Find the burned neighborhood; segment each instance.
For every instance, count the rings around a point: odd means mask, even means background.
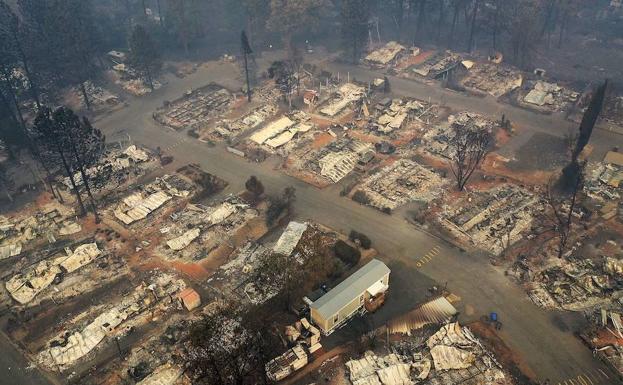
[[[623,383],[623,61],[623,5],[622,1],[499,0],[0,0],[0,349],[0,384],[49,385],[521,385],[610,385]]]

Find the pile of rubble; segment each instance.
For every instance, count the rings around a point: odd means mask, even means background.
[[[184,282],[168,274],[158,274],[153,276],[149,284],[143,283],[117,303],[111,306],[96,306],[75,317],[64,325],[65,330],[49,342],[47,347],[38,354],[38,361],[48,369],[64,369],[75,365],[79,360],[88,355],[103,341],[108,337],[114,338],[127,333],[132,325],[141,324],[154,317],[154,311],[166,312],[175,306],[172,295],[186,286]]]
[[[452,156],[450,149],[450,143],[454,137],[456,128],[463,130],[473,130],[475,131],[486,130],[492,133],[496,126],[496,123],[484,116],[466,111],[462,111],[454,115],[449,116],[447,122],[439,124],[433,126],[424,133],[422,137],[422,142],[424,150],[430,154],[450,159]]]
[[[606,306],[617,303],[623,296],[623,260],[619,258],[607,257],[602,257],[596,260],[576,258],[565,260],[560,260],[557,265],[544,270],[537,275],[529,293],[530,297],[537,305],[548,308],[561,308],[566,310],[581,311],[599,306]]]
[[[322,347],[320,343],[320,331],[305,318],[302,318],[293,325],[286,326],[286,337],[289,343],[295,345],[284,353],[268,362],[265,367],[267,376],[271,381],[279,381],[291,375],[291,374],[305,366],[308,362],[308,357]]]
[[[95,165],[89,168],[85,171],[89,180],[91,189],[96,191],[100,190],[112,190],[117,188],[130,180],[130,178],[137,178],[144,175],[151,169],[155,167],[156,163],[155,157],[145,149],[132,144],[123,151],[116,150],[108,151],[102,159]],[[83,187],[82,173],[76,172],[73,177],[74,181],[79,188]],[[71,181],[68,177],[62,177],[61,182],[64,188],[69,189],[73,188]]]
[[[12,276],[5,284],[6,289],[11,297],[16,301],[23,305],[31,301],[40,293],[49,287],[54,283],[59,283],[64,280],[66,276],[91,263],[102,254],[96,243],[86,243],[77,247],[72,251],[68,248],[65,255],[59,255],[51,259],[46,259],[31,266],[19,273]]]
[[[623,154],[616,152],[608,152],[603,162],[597,163],[590,163],[588,169],[586,181],[584,187],[584,191],[592,198],[601,201],[613,201],[620,200],[623,184]]]
[[[461,63],[461,56],[451,51],[445,51],[432,56],[423,63],[410,68],[414,73],[423,77],[430,78],[437,78],[445,74],[453,69]]]
[[[181,211],[170,215],[173,222],[161,228],[160,232],[167,238],[159,249],[159,253],[167,259],[199,260],[205,258],[214,250],[225,243],[231,243],[230,238],[235,237],[241,229],[248,225],[251,220],[259,216],[258,211],[234,196],[226,198],[222,203],[211,207],[189,204]]]
[[[343,137],[316,151],[311,151],[304,155],[300,161],[302,165],[301,169],[305,170],[309,170],[315,174],[333,183],[337,183],[355,169],[357,163],[363,155],[373,150],[373,146],[369,143],[365,143],[348,137]]]
[[[461,84],[467,89],[480,93],[488,94],[497,98],[510,92],[520,87],[523,82],[523,76],[519,70],[509,67],[492,63],[478,63],[471,67],[471,68],[466,76],[462,79]]]
[[[623,308],[619,301],[618,306],[612,306],[609,308],[602,308],[596,309],[591,313],[587,314],[587,318],[591,321],[591,327],[584,331],[581,336],[592,349],[595,355],[611,366],[614,371],[623,377],[623,324],[620,317],[623,313]]]
[[[550,83],[539,80],[528,84],[529,93],[525,94],[520,93],[518,100],[522,105],[551,112],[563,111],[578,101],[580,95],[576,92],[562,87],[555,83]]]
[[[273,152],[287,145],[296,137],[307,133],[314,128],[314,124],[310,120],[310,116],[302,111],[295,111],[276,120],[266,125],[249,137],[250,141],[270,152]]]
[[[181,98],[167,104],[162,108],[158,109],[153,116],[155,120],[164,125],[177,130],[191,129],[196,131],[205,128],[210,120],[226,113],[233,100],[231,93],[227,89],[215,84],[210,85],[194,90],[188,92]]]
[[[56,242],[56,236],[67,236],[75,234],[81,231],[83,227],[70,218],[75,215],[73,209],[64,206],[59,204],[49,204],[33,214],[25,217],[15,217],[11,218],[0,215],[0,260],[19,255],[25,245],[33,245],[34,241],[39,239],[45,235],[50,243]]]
[[[276,114],[278,110],[278,106],[273,103],[267,103],[253,109],[249,112],[238,118],[234,119],[223,119],[216,123],[213,128],[209,127],[197,132],[198,137],[203,140],[219,140],[236,138],[240,135],[254,130],[262,125]]]
[[[87,82],[83,83],[86,93],[92,106],[99,107],[112,106],[117,105],[120,101],[118,96],[105,89],[101,87],[97,86],[90,81],[85,81]],[[82,91],[79,87],[73,87],[72,92],[76,99],[80,100],[83,107],[86,107]]]
[[[352,106],[364,98],[366,91],[364,87],[351,83],[346,83],[339,87],[336,93],[327,101],[321,104],[319,111],[324,115],[334,118],[348,108],[346,107]]]
[[[467,197],[459,202],[454,201],[444,207],[445,212],[441,220],[442,224],[456,237],[470,240],[475,245],[494,254],[499,255],[524,236],[526,231],[530,230],[534,214],[540,205],[538,196],[522,188],[512,185],[503,185],[488,191],[470,193]]]
[[[113,210],[114,216],[120,221],[126,225],[130,225],[145,218],[158,209],[174,197],[188,198],[194,190],[194,183],[179,175],[175,174],[173,175],[165,175],[151,183],[141,187],[121,200]]]
[[[428,338],[425,344],[415,343],[409,339],[397,342],[392,347],[392,352],[384,356],[379,356],[370,351],[366,352],[363,358],[350,360],[346,363],[349,373],[349,379],[353,385],[395,385],[423,384],[438,385],[456,383],[489,385],[496,384],[513,384],[512,380],[505,374],[501,366],[492,355],[471,332],[468,328],[462,327],[457,323],[448,323]]]
[[[440,194],[445,183],[443,178],[435,172],[430,170],[411,160],[405,159],[400,159],[392,164],[383,168],[367,178],[359,185],[355,192],[359,191],[365,195],[370,205],[382,210],[387,209],[392,210],[411,201],[420,201],[429,202],[435,198]]]
[[[365,58],[365,62],[373,67],[382,68],[386,67],[397,60],[400,54],[406,50],[406,48],[400,44],[394,41],[390,41],[380,48],[369,53]]]
[[[241,301],[257,305],[264,303],[278,294],[280,287],[274,286],[269,287],[265,286],[260,287],[256,281],[257,270],[261,263],[263,258],[269,254],[271,250],[256,242],[249,242],[238,249],[232,256],[229,262],[221,266],[214,276],[209,279],[210,284],[221,286],[223,291],[234,295]]]
[[[390,135],[399,130],[413,120],[421,121],[428,118],[435,113],[436,106],[432,105],[412,99],[407,100],[397,99],[392,100],[386,99],[377,104],[375,115],[366,126],[367,129],[376,133],[384,135]]]

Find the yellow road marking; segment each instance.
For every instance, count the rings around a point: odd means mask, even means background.
[[[437,255],[438,255],[441,249],[439,245],[436,245],[431,249],[423,256],[417,260],[416,265],[419,269],[420,268],[426,263],[432,261],[433,258]]]

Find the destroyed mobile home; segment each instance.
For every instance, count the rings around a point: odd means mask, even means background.
[[[240,117],[235,119],[222,119],[215,124],[213,129],[208,128],[200,129],[193,129],[197,137],[201,140],[228,140],[233,139],[252,131],[262,126],[267,121],[273,117],[278,112],[278,108],[276,104],[268,103],[257,107]]]
[[[89,183],[90,188],[96,192],[111,191],[132,181],[146,174],[156,167],[156,158],[150,152],[145,149],[135,145],[130,145],[124,151],[114,148],[108,150],[105,155],[96,165],[85,170]],[[61,187],[69,191],[73,188],[72,182],[69,177],[64,177],[60,180],[62,184]],[[73,177],[73,180],[80,189],[84,188],[81,172],[76,172]]]
[[[369,53],[365,58],[365,63],[369,64],[370,66],[379,68],[383,68],[393,63],[398,59],[400,54],[404,52],[406,48],[400,44],[394,41],[390,41],[380,48]]]
[[[455,136],[457,130],[487,131],[493,133],[497,127],[497,123],[486,117],[479,114],[463,111],[449,116],[446,122],[432,125],[424,133],[422,137],[423,151],[432,155],[448,159],[452,159],[451,143]]]
[[[362,385],[423,384],[438,385],[456,383],[479,385],[488,385],[495,384],[499,385],[514,384],[514,382],[497,361],[491,352],[485,348],[482,344],[467,327],[463,327],[456,323],[448,323],[435,332],[426,339],[424,344],[412,337],[406,338],[392,344],[390,351],[387,355],[378,355],[371,351],[366,352],[363,357],[346,362],[350,382],[354,385]]]
[[[100,307],[94,307],[79,315],[65,324],[65,330],[49,342],[48,347],[39,353],[38,359],[41,364],[51,369],[60,368],[66,368],[76,364],[79,360],[91,353],[103,340],[127,333],[132,325],[153,316],[153,311],[163,314],[174,305],[171,295],[186,287],[184,282],[166,274],[153,275],[152,280],[139,286],[125,298],[112,306]]]
[[[520,105],[525,107],[534,109],[545,112],[558,112],[567,111],[579,101],[580,95],[576,92],[561,86],[555,83],[551,83],[540,80],[535,81],[528,81],[522,88],[521,92],[518,93],[517,100]]]
[[[366,93],[366,89],[362,86],[359,86],[353,83],[345,83],[339,87],[336,93],[325,102],[318,106],[318,110],[321,114],[331,118],[335,118],[339,115],[345,114],[352,110],[356,103],[363,99]]]
[[[153,117],[159,123],[176,130],[182,130],[186,129],[199,130],[207,126],[211,120],[220,116],[229,110],[230,105],[233,101],[233,96],[227,89],[215,84],[211,84],[204,87],[194,90],[189,91],[179,99],[165,104],[154,113]]]
[[[252,143],[271,153],[279,152],[284,155],[304,136],[312,130],[314,126],[309,115],[301,111],[294,112],[283,116],[274,121],[269,123],[252,134],[249,139]]]
[[[125,52],[115,51],[111,51],[107,53],[111,63],[111,69],[108,73],[112,81],[118,85],[127,92],[135,96],[143,96],[153,91],[150,86],[145,80],[140,77],[138,73],[128,62],[128,56]],[[162,85],[157,79],[153,79],[153,89],[159,89]]]
[[[292,152],[287,162],[288,171],[294,170],[300,173],[304,173],[308,174],[319,183],[326,184],[337,183],[345,177],[355,169],[359,161],[368,153],[373,152],[373,146],[369,143],[367,143],[345,136],[330,143],[320,149],[309,151],[302,149]]]
[[[283,282],[274,278],[266,279],[262,276],[262,269],[266,268],[265,261],[274,255],[282,257],[291,258],[292,262],[301,268],[309,259],[322,253],[323,243],[335,243],[335,235],[315,224],[302,223],[291,221],[273,245],[265,245],[252,241],[243,245],[230,255],[229,261],[221,266],[215,275],[209,279],[212,285],[220,287],[222,291],[231,295],[240,301],[257,305],[264,303],[278,294],[283,288]]]
[[[512,185],[503,185],[488,191],[478,191],[470,193],[459,202],[453,202],[445,206],[441,219],[442,224],[453,236],[470,242],[480,248],[488,251],[495,255],[499,255],[515,243],[524,237],[527,232],[531,230],[532,222],[540,203],[538,195],[519,187]]]
[[[175,198],[188,198],[194,190],[194,184],[186,178],[178,174],[173,175],[166,175],[157,179],[153,182],[144,186],[123,198],[112,210],[115,217],[122,223],[126,225],[130,225],[136,222],[144,219],[153,212],[157,210],[167,202]]]
[[[393,210],[402,205],[415,201],[429,202],[439,196],[446,181],[437,173],[413,161],[406,159],[400,159],[389,165],[384,167],[365,179],[355,188],[352,197],[356,200],[382,210]]]
[[[459,83],[468,90],[480,94],[487,94],[497,98],[510,92],[520,87],[523,82],[523,76],[519,70],[499,64],[491,63],[475,63],[469,70],[465,77]]]
[[[623,295],[623,261],[618,257],[608,257],[604,256],[596,259],[573,258],[559,261],[558,266],[554,266],[535,273],[529,294],[530,298],[539,306],[547,308],[560,308],[573,311],[582,311],[594,308],[606,308],[615,305],[615,312],[623,312],[619,300]]]
[[[160,228],[160,232],[165,240],[155,252],[167,259],[194,261],[206,258],[214,251],[224,246],[222,241],[227,240],[228,246],[236,247],[236,239],[241,238],[248,240],[256,237],[249,227],[264,227],[258,211],[236,197],[229,197],[217,205],[207,207],[202,205],[189,204],[180,211],[171,214],[172,222]],[[264,234],[266,230],[261,230],[260,235]]]
[[[611,151],[606,154],[603,162],[596,163],[590,162],[587,168],[587,179],[584,185],[584,190],[589,197],[602,202],[615,201],[620,200],[623,192],[623,154]]]
[[[44,238],[49,242],[54,242],[58,236],[69,236],[80,232],[82,229],[81,225],[75,221],[75,214],[73,209],[60,205],[51,204],[41,208],[41,211],[37,211],[31,215],[10,217],[0,216],[0,260],[20,255],[23,249],[30,249],[38,245]]]
[[[64,256],[63,254],[39,262],[20,273],[13,275],[5,284],[5,288],[14,300],[23,305],[28,303],[34,299],[37,295],[49,287],[54,283],[59,283],[72,273],[91,263],[102,254],[96,243],[86,243],[76,247],[72,252],[69,248]]]
[[[425,124],[430,124],[432,119],[436,117],[438,113],[438,106],[433,104],[413,99],[394,99],[386,98],[381,100],[377,103],[373,112],[366,114],[367,107],[364,111],[364,115],[370,115],[367,124],[363,127],[376,135],[395,137],[400,135],[400,130],[404,128],[413,126],[419,128]]]

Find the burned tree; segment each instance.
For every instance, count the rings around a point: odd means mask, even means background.
[[[292,106],[292,95],[297,83],[292,64],[288,61],[274,61],[268,70],[269,79],[274,79],[275,83],[283,96],[285,102],[286,100],[290,109]]]
[[[155,44],[143,26],[137,24],[132,32],[129,41],[130,53],[129,58],[131,64],[149,85],[151,90],[154,91],[154,79],[159,73],[162,67],[162,62],[160,53]]]
[[[263,329],[266,325],[263,321],[265,317],[258,317],[258,312],[251,312],[235,303],[222,304],[219,309],[208,315],[203,316],[201,320],[193,325],[185,344],[183,358],[187,365],[187,371],[193,379],[193,384],[255,384],[264,382],[264,366],[267,360],[266,358],[271,351],[268,334]]]
[[[455,123],[453,126],[454,137],[450,140],[449,146],[450,156],[450,168],[457,181],[457,187],[459,191],[463,191],[468,181],[474,172],[483,161],[490,150],[490,146],[492,141],[492,133],[486,129],[465,126]]]
[[[247,92],[247,97],[249,102],[251,102],[251,88],[249,70],[249,57],[253,52],[250,46],[248,38],[245,31],[242,31],[241,36],[241,49],[244,60],[244,67],[246,80]]]
[[[369,5],[367,0],[345,0],[342,2],[341,15],[341,29],[342,37],[346,50],[350,51],[353,63],[357,63],[361,55],[365,50],[368,35]]]
[[[12,58],[15,63],[20,62],[28,82],[28,87],[32,97],[37,107],[40,108],[40,99],[38,90],[31,69],[30,61],[26,54],[22,36],[22,28],[18,17],[9,6],[4,1],[0,1],[0,42],[0,56],[4,57],[6,62],[6,58]]]
[[[550,181],[545,189],[545,195],[544,199],[547,204],[543,222],[546,223],[546,231],[552,234],[557,240],[557,249],[558,257],[561,258],[567,250],[572,233],[573,218],[581,201],[585,177],[584,173],[586,164],[584,162],[577,163],[578,169],[573,178],[571,190],[565,190],[557,187],[555,181]]]
[[[595,92],[587,109],[583,116],[579,129],[579,133],[577,137],[572,137],[568,140],[575,146],[572,151],[570,163],[563,169],[559,182],[559,188],[567,192],[573,192],[576,186],[578,178],[582,178],[582,166],[579,160],[580,155],[590,140],[591,135],[602,108],[608,84],[607,80]]]
[[[260,180],[255,176],[251,176],[245,183],[245,187],[248,192],[252,195],[254,200],[260,199],[258,198],[261,197],[264,192],[264,187]]]
[[[273,197],[269,197],[269,205],[266,214],[266,222],[270,227],[285,211],[287,215],[292,215],[292,206],[296,198],[296,191],[294,187],[286,187],[283,192],[281,196]]]
[[[38,152],[43,162],[52,170],[60,167],[64,172],[65,176],[70,179],[71,187],[81,211],[81,215],[85,215],[86,211],[75,179],[74,172],[71,166],[72,155],[68,147],[67,136],[61,129],[59,125],[55,123],[52,111],[48,108],[44,107],[39,112],[31,129],[33,139]]]
[[[88,168],[96,164],[100,159],[104,151],[105,140],[101,131],[93,127],[90,123],[87,118],[80,119],[73,111],[64,107],[62,107],[53,112],[53,120],[66,135],[66,141],[69,145],[72,156],[71,162],[73,165],[73,169],[80,173],[81,178],[89,199],[92,211],[94,214],[96,222],[99,222],[99,216],[97,210],[97,205],[92,193],[90,178],[87,172]]]

